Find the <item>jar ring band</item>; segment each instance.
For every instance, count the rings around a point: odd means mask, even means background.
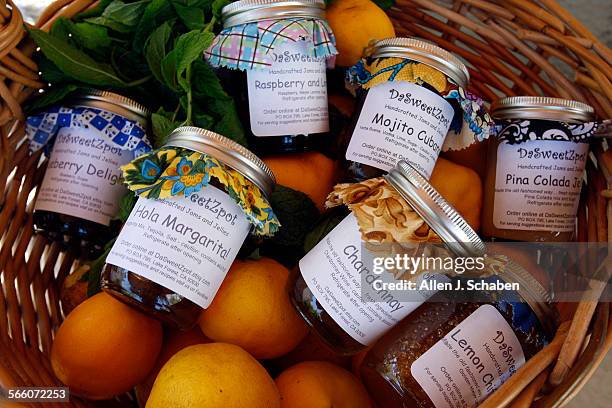
[[[35,152],[43,148],[49,153],[55,140],[56,135],[61,128],[83,128],[93,130],[111,146],[130,151],[135,158],[151,150],[151,145],[142,126],[138,123],[127,119],[117,114],[105,110],[92,107],[68,107],[54,106],[45,111],[27,118],[25,132],[28,139],[30,151]]]
[[[476,142],[480,142],[488,138],[492,124],[492,120],[485,107],[482,99],[454,83],[451,79],[436,69],[420,62],[402,58],[392,57],[382,58],[364,58],[348,70],[347,79],[350,84],[365,89],[369,89],[383,83],[394,81],[405,81],[431,88],[452,104],[455,114],[450,127],[450,132],[454,133],[455,137],[447,137],[441,151],[461,150]]]
[[[183,196],[187,197],[202,190],[209,185],[211,177],[215,178],[223,187],[227,193],[239,206],[253,227],[256,235],[271,236],[279,229],[280,223],[273,211],[270,204],[258,187],[240,173],[207,154],[193,151],[189,149],[173,147],[163,147],[142,156],[121,168],[125,182],[129,189],[141,197],[152,199],[165,199]]]
[[[232,69],[244,70],[265,69],[273,64],[273,49],[289,42],[305,41],[307,45],[306,49],[310,58],[330,58],[337,54],[335,43],[335,38],[327,22],[321,19],[291,18],[276,20],[267,20],[228,27],[219,33],[211,45],[205,52],[205,57],[210,64],[215,67],[224,67]]]

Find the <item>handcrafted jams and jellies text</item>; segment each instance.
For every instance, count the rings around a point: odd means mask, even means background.
[[[452,106],[442,97],[416,84],[400,81],[381,84],[369,89],[346,153],[346,159],[378,168],[387,171],[394,167],[398,161],[405,160],[412,164],[416,169],[426,177],[430,176],[447,134],[454,114]]]
[[[288,42],[274,49],[272,53],[273,62],[271,68],[260,70],[251,70],[247,72],[247,81],[251,130],[255,136],[274,136],[324,133],[329,130],[328,115],[326,71],[326,62],[324,58],[316,58],[309,56],[306,52],[306,42]]]

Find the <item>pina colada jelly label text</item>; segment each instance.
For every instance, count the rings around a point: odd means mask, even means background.
[[[106,263],[129,270],[163,286],[188,299],[203,308],[208,307],[226,275],[250,229],[250,225],[239,206],[228,194],[209,184],[205,189],[186,197],[156,200],[141,198],[137,202],[107,258]]]
[[[382,335],[419,306],[423,302],[402,302],[387,294],[373,288],[363,292],[361,286],[364,281],[370,284],[379,277],[369,269],[362,253],[362,241],[356,217],[351,213],[306,255],[299,261],[299,268],[306,284],[323,308],[342,329],[355,340],[366,346],[372,344]]]
[[[132,160],[131,152],[109,144],[95,131],[85,128],[64,127],[59,130],[49,160],[46,172],[35,205],[35,210],[44,210],[77,217],[108,226],[117,212],[121,198],[127,191],[121,181],[121,172],[118,168]]]
[[[497,309],[491,305],[486,304],[481,306],[411,364],[411,374],[427,394],[436,408],[455,408],[476,407],[492,393],[525,363],[524,353],[516,334]]]
[[[326,71],[326,58],[316,58],[308,55],[306,51],[308,44],[303,41],[287,41],[282,45],[277,47],[272,51],[273,57],[273,62],[271,67],[261,70],[247,70],[247,81],[251,129],[254,136],[274,136],[324,133],[329,130],[328,115]]]
[[[445,99],[421,86],[405,81],[392,81],[375,86],[369,89],[348,146],[346,154],[347,160],[364,164],[386,171],[394,167],[398,161],[403,159],[409,162],[426,178],[430,176],[447,134],[454,114],[453,108]]]
[[[497,156],[493,220],[496,228],[515,230],[554,231],[561,232],[574,230],[576,213],[581,189],[583,172],[588,155],[589,144],[555,140],[537,140],[516,144],[500,143],[497,150]]]

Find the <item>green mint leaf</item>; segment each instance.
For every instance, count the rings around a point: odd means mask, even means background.
[[[201,32],[198,30],[194,30],[180,36],[177,40],[175,47],[173,51],[177,54],[176,66],[177,74],[182,75],[191,64],[198,59],[203,58],[203,53],[205,49],[209,47],[213,40],[215,35],[210,32]]]
[[[94,7],[76,15],[73,19],[76,21],[81,21],[87,18],[100,16],[102,14],[109,4],[113,2],[113,0],[99,0]]]
[[[105,245],[103,253],[98,258],[91,262],[90,267],[88,283],[87,296],[90,297],[101,291],[100,282],[100,278],[102,269],[105,264],[106,259],[115,241],[115,237]]]
[[[43,93],[39,93],[36,98],[32,98],[26,108],[27,112],[34,112],[56,104],[63,100],[70,94],[78,89],[78,86],[73,84],[66,84],[68,85],[52,86],[45,88]]]
[[[153,134],[153,141],[155,149],[164,145],[170,133],[175,129],[180,126],[180,123],[172,120],[172,113],[165,112],[162,108],[157,112],[152,114],[151,118]]]
[[[177,78],[177,56],[175,52],[171,51],[162,59],[160,67],[162,82],[172,90],[176,92],[180,92],[180,89]]]
[[[212,4],[212,10],[213,16],[218,20],[216,21],[221,21],[221,12],[222,8],[231,3],[234,0],[214,0]]]
[[[194,125],[201,128],[207,129],[211,129],[214,125],[215,121],[213,117],[210,115],[202,113],[195,113],[193,119]]]
[[[145,9],[134,34],[132,45],[133,50],[142,52],[142,45],[150,35],[154,29],[163,23],[166,22],[172,23],[176,16],[173,8],[168,0],[152,0]]]
[[[138,197],[133,192],[129,191],[121,199],[119,205],[119,209],[117,213],[113,219],[118,220],[125,224],[130,214],[138,199]]]
[[[188,29],[193,30],[201,30],[205,25],[205,18],[204,11],[199,8],[186,6],[180,3],[173,1],[172,4],[178,16]]]
[[[105,8],[101,16],[86,19],[88,22],[108,27],[116,31],[123,33],[128,33],[133,31],[138,24],[150,0],[145,0],[129,3],[125,3],[120,0],[114,0]]]
[[[386,10],[394,6],[395,4],[395,0],[374,0],[374,1],[378,6],[384,10]]]
[[[270,203],[282,226],[270,241],[279,246],[296,246],[303,247],[305,238],[308,233],[319,218],[319,212],[316,206],[306,194],[281,185],[277,185],[270,197]]]
[[[111,46],[112,41],[105,27],[88,23],[76,23],[64,18],[59,18],[53,25],[51,29],[51,34],[56,37],[63,39],[67,42],[71,42],[75,44],[80,48],[94,51],[98,53]]]
[[[337,211],[328,214],[318,223],[313,230],[308,233],[305,237],[304,244],[304,253],[308,253],[311,249],[334,229],[346,216],[345,211]]]
[[[153,32],[146,43],[144,48],[145,52],[145,57],[152,73],[158,81],[163,83],[164,81],[161,70],[161,63],[166,54],[166,45],[170,37],[172,28],[171,24],[169,22],[165,22]]]
[[[194,62],[192,70],[194,94],[200,98],[225,99],[229,98],[218,77],[211,66],[203,60]]]
[[[229,99],[230,100],[220,101],[212,106],[210,110],[222,116],[221,118],[214,127],[214,131],[235,141],[243,146],[248,147],[248,143],[243,129],[233,100]]]
[[[30,34],[45,56],[50,60],[66,75],[76,80],[92,85],[114,87],[120,88],[127,86],[117,75],[112,67],[105,64],[99,63],[85,53],[75,48],[65,41],[38,29],[31,29]]]

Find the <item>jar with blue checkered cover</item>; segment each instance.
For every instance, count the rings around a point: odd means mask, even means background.
[[[246,131],[249,147],[258,154],[299,152],[319,147],[330,141],[329,129],[327,89],[327,68],[336,52],[334,36],[325,19],[325,3],[321,0],[242,0],[227,5],[222,10],[224,28],[205,52],[206,60],[216,68],[225,88],[235,99],[242,122]]]
[[[78,256],[88,259],[98,256],[102,251],[104,246],[118,231],[120,223],[115,217],[119,210],[121,199],[128,192],[121,180],[120,166],[151,149],[146,134],[148,112],[145,107],[128,98],[110,92],[93,90],[77,95],[60,106],[55,106],[27,118],[26,129],[32,155],[41,149],[47,158],[45,175],[37,192],[33,214],[34,230],[54,241],[59,241]]]

